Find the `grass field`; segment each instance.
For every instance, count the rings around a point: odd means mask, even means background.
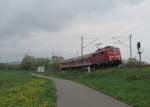
[[[70,72],[69,71],[65,72],[53,73],[48,73],[44,75],[49,75],[53,76],[67,79],[79,82],[97,90],[103,92],[108,95],[112,96],[115,98],[125,102],[134,107],[150,107],[150,68],[114,68],[110,69],[101,70],[103,69],[101,69],[96,71],[96,72],[88,74],[89,73],[83,73],[74,71]]]
[[[36,78],[31,76],[27,73],[12,71],[0,71],[0,107],[56,107],[56,94],[55,85],[52,81],[44,79]]]

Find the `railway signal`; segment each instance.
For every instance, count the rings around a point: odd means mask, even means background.
[[[140,49],[141,47],[141,43],[139,41],[137,44],[137,49]]]
[[[139,60],[141,64],[142,59],[141,61],[141,58],[142,51],[141,46],[141,42],[137,42],[137,47],[139,56]]]

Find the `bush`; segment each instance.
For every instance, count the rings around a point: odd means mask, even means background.
[[[129,58],[127,62],[128,67],[129,66],[131,66],[135,65],[140,64],[138,60],[135,58]]]

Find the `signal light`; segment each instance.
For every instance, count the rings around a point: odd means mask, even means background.
[[[138,49],[141,48],[141,43],[139,42],[138,41],[137,46]]]

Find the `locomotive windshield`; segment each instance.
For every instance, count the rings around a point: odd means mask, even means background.
[[[119,52],[119,49],[117,48],[113,48],[114,53],[115,52]]]

